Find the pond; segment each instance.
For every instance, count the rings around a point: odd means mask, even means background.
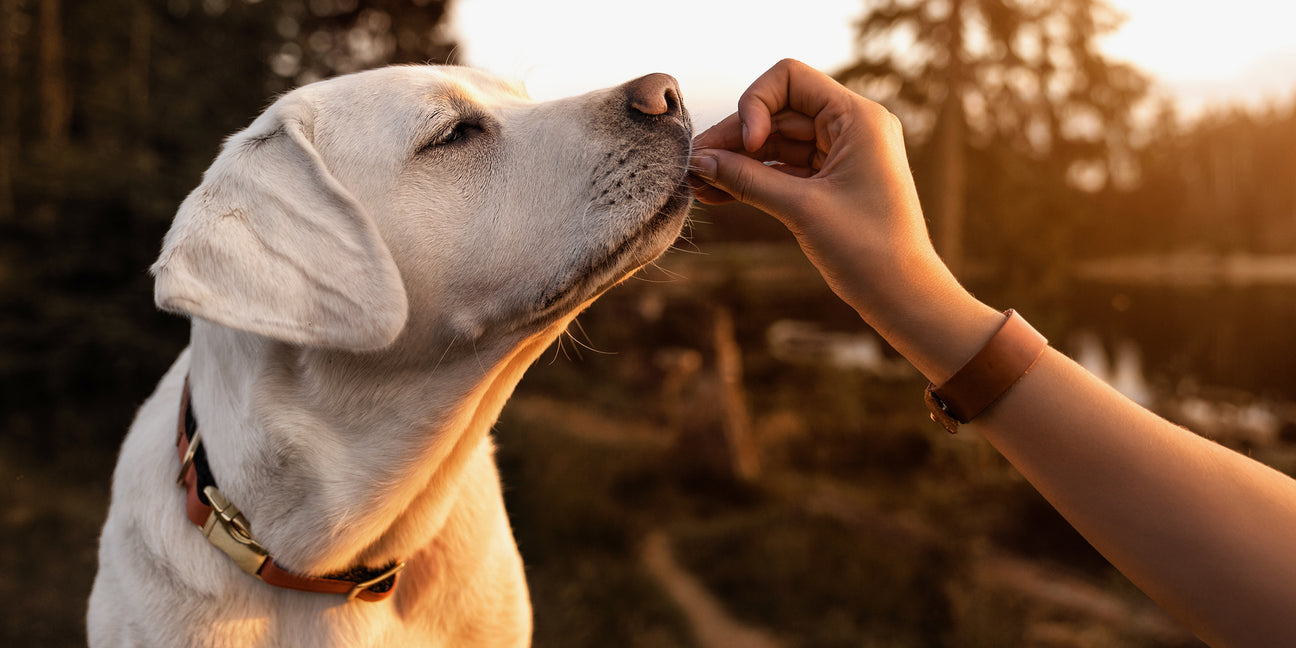
[[[1281,435],[1296,437],[1296,286],[1187,286],[1077,282],[1067,288],[1065,297],[1022,306],[1024,315],[1049,336],[1052,344],[1130,398],[1183,425],[1213,437],[1229,437],[1254,443],[1271,443]],[[820,319],[811,314],[826,311],[807,306],[800,316],[776,320],[766,329],[765,346],[775,359],[796,364],[815,364],[862,371],[881,379],[910,377],[913,373],[908,364],[888,353],[878,336],[852,322],[834,318]],[[1019,300],[988,298],[990,304],[1017,304]]]
[[[1083,273],[1045,296],[1032,289],[1015,289],[990,281],[974,282],[974,293],[997,308],[1017,307],[1058,348],[1137,401],[1182,424],[1211,436],[1229,435],[1244,427],[1255,440],[1273,440],[1278,434],[1296,441],[1296,259],[1197,261],[1188,257],[1167,260],[1148,257],[1100,272]],[[739,305],[738,337],[746,350],[762,349],[779,361],[853,368],[883,378],[905,376],[906,363],[894,356],[829,290],[794,245],[710,245],[704,254],[670,254],[663,263],[668,276],[684,280],[641,284],[640,289],[708,295]]]
[[[1228,437],[1260,444],[1294,436],[1296,422],[1296,285],[1205,285],[1193,286],[1098,283],[1077,283],[1061,307],[1066,313],[1066,336],[1054,343],[1082,364],[1133,399],[1186,426],[1211,436]]]
[[[1065,304],[1072,338],[1062,344],[1084,344],[1084,334],[1092,335],[1114,357],[1119,349],[1135,349],[1139,357],[1142,371],[1149,382],[1177,390],[1199,385],[1206,388],[1238,390],[1266,399],[1296,403],[1296,286],[1275,285],[1194,287],[1163,285],[1124,285],[1092,282],[1076,284]]]

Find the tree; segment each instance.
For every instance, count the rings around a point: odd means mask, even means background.
[[[1,442],[23,444],[40,456],[115,449],[134,409],[183,345],[188,330],[182,319],[151,313],[151,280],[146,272],[177,206],[215,156],[221,139],[247,125],[275,95],[312,78],[397,62],[442,62],[453,46],[439,26],[445,17],[446,0],[283,0],[95,0],[0,0],[0,313],[0,429],[7,430]]]
[[[1097,252],[1109,254],[1168,253],[1188,251],[1218,254],[1290,254],[1296,245],[1296,185],[1290,181],[1296,173],[1296,100],[1284,106],[1274,105],[1257,108],[1217,108],[1182,126],[1162,127],[1140,152],[1141,183],[1128,191],[1111,193],[1106,236],[1093,236],[1085,244],[1101,246]]]
[[[20,49],[18,32],[21,17],[18,0],[0,0],[0,89],[4,90],[0,103],[0,224],[10,220],[14,217],[13,180],[16,151],[19,144],[18,131],[18,116],[19,96],[13,90],[17,85]]]
[[[449,2],[434,0],[314,0],[307,6],[296,3],[286,3],[276,23],[284,42],[271,60],[275,71],[300,83],[386,64],[444,62],[450,58],[455,45],[442,28]]]
[[[1128,173],[1132,107],[1146,92],[1147,80],[1134,68],[1107,60],[1097,49],[1096,38],[1118,25],[1119,18],[1104,0],[873,0],[858,26],[857,61],[836,74],[845,83],[883,102],[903,120],[916,148],[920,188],[930,209],[937,248],[956,273],[963,268],[965,214],[970,207],[989,222],[1006,218],[1005,204],[976,204],[969,195],[969,163],[975,152],[980,160],[999,165],[1000,178],[1012,182],[1011,174],[1037,176],[1024,186],[1063,192],[1067,187],[1092,189]],[[982,197],[995,197],[1001,191],[982,191]]]

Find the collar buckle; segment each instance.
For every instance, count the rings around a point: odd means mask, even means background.
[[[190,469],[193,465],[200,442],[200,437],[199,433],[196,429],[190,438],[187,439],[187,446],[181,460],[181,466],[176,483],[183,488],[186,477]],[[186,438],[182,434],[182,439]]]
[[[363,582],[356,583],[352,589],[347,594],[347,600],[352,601],[363,592],[397,574],[405,568],[406,563],[402,561],[395,564],[390,568],[373,578]]]
[[[211,503],[212,511],[202,529],[204,536],[215,546],[230,557],[243,571],[256,576],[268,558],[268,552],[252,537],[249,523],[236,506],[231,503],[215,486],[206,486],[203,492]]]
[[[372,569],[360,568],[340,575],[311,577],[284,570],[253,536],[250,523],[238,508],[216,487],[204,454],[198,452],[201,441],[190,406],[188,377],[186,376],[180,403],[180,414],[177,426],[177,449],[182,467],[177,482],[185,491],[186,517],[199,527],[207,540],[236,563],[242,570],[269,585],[299,591],[345,595],[348,601],[358,599],[363,601],[376,602],[386,600],[395,590],[398,574],[405,566],[404,562],[396,563],[362,582],[355,582],[373,573]]]

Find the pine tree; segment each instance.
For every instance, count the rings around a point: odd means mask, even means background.
[[[1098,51],[1096,38],[1118,26],[1119,16],[1102,0],[945,0],[934,2],[907,0],[874,0],[858,25],[857,61],[836,74],[840,80],[887,105],[904,121],[917,149],[921,189],[932,220],[937,249],[956,272],[964,266],[965,220],[969,204],[969,161],[975,157],[1001,166],[996,174],[1025,170],[1063,179],[1051,185],[1093,188],[1127,171],[1132,108],[1145,93],[1147,82],[1141,73],[1129,66],[1109,60]],[[982,205],[983,216],[1006,216],[997,205]],[[1036,180],[1037,188],[1043,191],[1051,182]],[[996,196],[1004,191],[983,191],[983,195]]]
[[[0,313],[0,425],[11,442],[28,445],[38,455],[52,455],[61,445],[114,449],[134,407],[181,348],[188,330],[182,319],[151,313],[151,280],[147,272],[178,203],[196,185],[226,136],[246,126],[275,95],[311,78],[399,62],[444,62],[453,47],[441,29],[448,0],[313,0],[307,3],[254,0],[0,0]],[[285,68],[284,52],[298,54]]]

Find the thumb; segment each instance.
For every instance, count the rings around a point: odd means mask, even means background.
[[[724,149],[704,149],[696,150],[690,163],[693,173],[708,184],[726,193],[734,199],[780,217],[797,194],[799,178],[772,168],[755,159]]]

